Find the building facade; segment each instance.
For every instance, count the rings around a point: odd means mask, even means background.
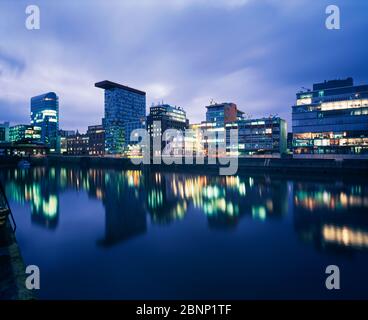
[[[87,134],[80,134],[77,130],[77,133],[73,136],[69,136],[66,138],[67,144],[67,155],[78,156],[89,155],[89,138]]]
[[[59,119],[59,100],[57,95],[53,91],[48,93],[37,96],[31,98],[31,124],[37,126],[41,128],[41,142],[50,148],[50,152],[56,152],[58,149],[58,141]]]
[[[105,151],[105,131],[102,125],[96,125],[92,126],[89,126],[87,131],[87,135],[89,139],[89,154],[93,156],[99,156],[104,155]]]
[[[314,84],[313,89],[297,93],[296,98],[296,104],[292,108],[293,148],[294,157],[313,158],[343,158],[368,157],[368,85],[354,85],[353,78],[349,78],[342,80],[332,80]]]
[[[273,157],[280,157],[287,153],[287,124],[285,120],[278,117],[268,117],[270,118],[248,119],[241,119],[236,122],[227,124],[226,127],[227,132],[231,129],[238,129],[238,146],[230,146],[229,135],[227,133],[227,152],[231,154],[237,154],[240,156],[250,156]]]
[[[9,128],[9,141],[13,143],[32,144],[40,144],[41,142],[41,134],[42,130],[41,127],[32,125],[16,125]]]
[[[145,118],[146,102],[146,93],[142,91],[108,81],[103,81],[95,84],[97,88],[104,89],[104,96],[105,100],[104,105],[105,110],[103,123],[105,131],[105,152],[108,154],[122,154],[132,142],[130,138],[133,129],[144,128],[141,120]]]
[[[237,105],[233,103],[223,103],[217,104],[212,104],[206,107],[207,111],[206,112],[206,122],[214,124],[215,127],[220,127],[224,128],[227,123],[231,123],[236,121],[243,116],[243,112],[237,109]]]
[[[153,138],[158,137],[162,141],[162,136],[166,130],[171,129],[178,130],[183,133],[181,136],[170,142],[174,148],[173,152],[177,155],[182,155],[182,151],[184,150],[184,132],[189,126],[189,121],[187,120],[186,113],[182,108],[174,106],[167,104],[160,104],[151,106],[149,115],[147,117],[147,130],[150,136],[151,140],[151,150],[153,150]],[[161,144],[161,150],[157,150],[155,156],[160,155],[162,150],[166,147],[166,143],[164,140]],[[175,142],[177,142],[177,146],[173,146]]]
[[[21,143],[17,143],[5,142],[0,144],[0,156],[16,156],[20,157],[39,156],[43,156],[47,154],[48,152],[48,148],[43,144]]]
[[[204,146],[205,154],[209,156],[225,156],[233,153],[232,149],[237,149],[235,146],[230,148],[230,133],[229,131],[234,123],[236,128],[236,122],[243,120],[244,112],[240,111],[235,103],[217,103],[206,106],[206,121],[201,123],[201,127],[206,133],[203,137],[202,143]],[[217,152],[210,151],[209,145],[211,144],[213,148],[217,147]]]
[[[3,122],[5,123],[0,123],[0,143],[4,142],[8,142],[9,140],[9,122]]]
[[[67,154],[67,138],[75,135],[76,134],[74,130],[59,130],[59,134],[58,134],[60,141],[60,154]]]

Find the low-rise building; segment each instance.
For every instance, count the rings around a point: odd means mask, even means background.
[[[89,138],[87,134],[80,134],[77,130],[77,132],[74,136],[70,136],[66,138],[67,142],[67,155],[79,156],[84,155],[89,155]]]
[[[26,144],[28,143],[32,144],[36,143],[37,144],[42,144],[41,139],[41,127],[33,125],[26,125],[20,124],[22,125],[16,125],[9,128],[9,141],[15,143],[21,143]]]
[[[287,153],[287,122],[279,117],[267,117],[269,118],[249,119],[242,119],[226,125],[227,137],[227,153],[234,156],[236,153],[240,156],[267,157],[280,157]],[[238,129],[238,145],[230,145],[229,133],[230,129]]]

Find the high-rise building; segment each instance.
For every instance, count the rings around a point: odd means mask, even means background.
[[[3,142],[8,142],[9,140],[9,122],[3,122],[5,123],[0,123],[0,143]]]
[[[87,135],[89,139],[89,154],[95,156],[100,155],[104,155],[105,151],[105,131],[102,125],[96,125],[92,126],[89,126],[87,131]]]
[[[36,144],[41,142],[41,127],[37,126],[29,125],[16,125],[9,128],[9,141],[13,143],[32,144]]]
[[[48,146],[50,148],[50,152],[56,152],[58,148],[58,143],[59,117],[59,104],[58,97],[53,91],[48,93],[37,96],[31,98],[31,124],[36,126],[41,127],[41,142]]]
[[[342,80],[334,80],[313,84],[313,90],[307,90],[297,93],[296,98],[296,104],[292,108],[293,146],[294,157],[315,158],[333,158],[368,157],[368,85],[354,85],[353,78],[349,78]]]
[[[105,100],[104,105],[105,110],[103,123],[105,131],[105,151],[109,154],[122,154],[133,141],[130,140],[131,132],[135,129],[144,128],[141,120],[145,118],[146,102],[146,93],[142,91],[108,81],[103,81],[95,84],[95,87],[101,88],[105,90],[104,96]]]
[[[181,131],[183,134],[181,137],[176,137],[181,140],[177,142],[180,150],[176,150],[178,154],[181,153],[184,147],[184,139],[183,141],[184,133],[185,129],[189,127],[189,122],[186,117],[186,112],[182,108],[169,105],[170,104],[160,104],[151,106],[150,113],[147,117],[147,130],[150,135],[151,139],[151,151],[153,146],[152,138],[159,136],[161,140],[164,132],[169,129],[173,129]],[[166,147],[166,143],[164,140],[161,144],[161,151]],[[157,122],[161,123],[157,127]],[[159,149],[155,151],[160,152]],[[174,141],[169,142],[173,143]]]

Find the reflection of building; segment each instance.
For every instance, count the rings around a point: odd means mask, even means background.
[[[102,125],[95,125],[93,126],[89,126],[87,131],[87,135],[89,139],[89,154],[92,155],[103,155],[105,152],[105,131]]]
[[[58,143],[59,115],[59,105],[58,96],[54,92],[50,92],[45,94],[34,97],[31,98],[31,124],[36,126],[41,127],[41,141],[45,144],[50,147],[50,152],[56,152],[58,148]]]
[[[187,128],[189,122],[186,117],[186,112],[181,108],[176,107],[165,104],[153,106],[150,109],[150,113],[147,118],[147,129],[151,139],[151,150],[153,147],[153,139],[158,136],[161,142],[163,134],[166,130],[170,129],[179,130],[181,134],[177,137],[170,137],[170,143],[173,148],[173,153],[176,155],[182,154],[182,151],[184,147],[184,142],[183,138],[185,129]],[[166,146],[166,142],[162,142],[161,147],[162,151]],[[158,154],[157,155],[161,154],[160,150],[157,150]],[[177,142],[177,147],[176,149],[175,142]],[[164,136],[164,140],[166,140]]]
[[[32,222],[43,226],[51,229],[55,229],[58,225],[59,211],[59,199],[56,194],[52,194],[46,189],[41,186],[41,190],[37,190],[38,186],[36,184],[36,189],[39,194],[34,196],[39,197],[43,200],[40,203],[35,197],[31,203],[31,216]]]
[[[41,127],[32,125],[16,125],[9,128],[9,138],[10,142],[17,143],[40,143],[41,137]]]
[[[213,177],[179,174],[170,174],[154,173],[146,177],[147,203],[147,207],[154,223],[166,224],[175,220],[183,219],[189,206],[200,209],[207,217],[209,226],[215,228],[232,228],[236,226],[243,215],[251,215],[253,219],[263,220],[274,217],[277,218],[283,216],[287,211],[287,184],[274,183],[261,180],[256,181],[252,178],[228,177]]]
[[[174,221],[183,219],[187,209],[187,203],[185,198],[181,197],[174,193],[172,188],[169,183],[164,174],[158,173],[147,174],[145,178],[146,198],[146,204],[153,223],[158,224],[169,224]]]
[[[329,158],[358,156],[363,157],[368,157],[368,85],[361,85],[355,86],[352,77],[344,80],[335,80],[314,84],[312,90],[297,93],[297,98],[296,105],[292,107],[293,139],[293,145],[294,157],[320,157]]]
[[[146,215],[143,204],[144,202],[144,195],[140,188],[141,171],[127,171],[120,174],[114,174],[105,176],[105,189],[103,202],[105,207],[105,237],[100,243],[105,246],[110,246],[129,239],[146,232],[147,227],[146,220]],[[121,186],[118,188],[115,186]]]
[[[77,132],[74,136],[70,136],[66,138],[67,144],[67,154],[76,156],[83,155],[88,155],[89,153],[89,139],[88,135],[84,134],[80,134],[77,130]]]
[[[353,249],[359,249],[368,248],[368,218],[366,215],[368,208],[367,188],[361,185],[341,187],[342,186],[324,184],[319,186],[313,183],[294,183],[293,199],[294,203],[294,224],[300,238],[307,243],[313,242],[316,247],[325,250],[351,251]]]
[[[8,142],[9,140],[9,122],[3,122],[5,123],[0,123],[0,143],[3,142]]]
[[[103,123],[105,131],[105,151],[109,154],[122,154],[126,148],[130,143],[130,139],[131,133],[134,129],[143,128],[142,118],[143,120],[145,117],[146,101],[146,93],[139,90],[108,81],[103,81],[95,84],[96,87],[101,88],[105,90],[105,114]]]
[[[236,122],[227,124],[226,127],[227,130],[234,129],[238,129],[238,155],[253,156],[261,155],[274,156],[278,157],[286,153],[287,147],[287,126],[286,121],[278,117],[269,117],[271,118],[249,119],[241,119]],[[228,140],[227,145],[230,146],[229,135],[228,133],[227,136]]]
[[[105,236],[99,243],[107,246],[115,244],[145,233],[147,229],[146,218],[147,211],[152,224],[169,224],[185,218],[189,208],[201,212],[205,215],[209,227],[217,229],[234,229],[244,216],[255,220],[278,219],[284,216],[287,211],[287,202],[288,186],[286,182],[274,181],[266,177],[214,176],[164,173],[148,171],[129,171],[94,169],[39,167],[35,167],[20,175],[18,170],[0,171],[0,179],[6,182],[5,186],[11,200],[21,203],[30,202],[32,217],[32,222],[51,228],[55,228],[59,219],[59,194],[68,189],[79,191],[85,191],[91,198],[95,198],[103,202],[106,216],[105,223]]]
[[[31,222],[53,230],[58,226],[59,212],[59,198],[58,194],[59,190],[59,182],[57,179],[57,171],[53,168],[49,169],[37,167],[30,170],[23,171],[21,175],[15,170],[10,170],[6,172],[5,182],[6,180],[5,189],[10,196],[9,199],[15,201],[22,204],[29,201],[31,210]]]

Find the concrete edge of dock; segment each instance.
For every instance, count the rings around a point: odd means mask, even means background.
[[[26,269],[18,243],[10,225],[9,220],[7,224],[0,229],[0,233],[2,233],[2,239],[6,239],[6,244],[2,244],[0,248],[0,255],[6,259],[3,259],[1,269],[8,271],[4,273],[2,279],[0,277],[0,300],[33,300],[37,298],[33,291],[27,289],[25,285],[26,277],[25,269]]]

